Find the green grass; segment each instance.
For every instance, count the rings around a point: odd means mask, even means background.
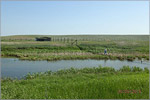
[[[6,36],[1,38],[2,42],[1,43],[1,53],[2,57],[16,57],[23,60],[46,60],[51,61],[51,60],[72,59],[117,59],[124,60],[124,59],[132,61],[136,58],[140,59],[143,58],[147,60],[149,60],[149,39],[148,35],[144,35],[140,36],[136,35],[130,36],[120,36],[98,35],[100,36],[88,35],[79,35],[73,36],[69,35],[63,36],[49,36],[52,37],[52,41],[43,42],[37,41],[35,41],[35,37],[42,37],[40,36],[30,36],[26,35],[24,36]],[[103,55],[105,47],[106,49],[107,47],[109,55]],[[76,38],[78,40],[78,44],[76,45],[71,45],[74,40],[75,42]]]
[[[2,99],[149,99],[149,71],[146,67],[144,70],[138,67],[129,68],[131,67],[126,66],[118,70],[109,67],[105,67],[77,69],[72,68],[67,70],[62,70],[55,72],[47,71],[47,72],[31,74],[26,75],[25,79],[17,80],[19,79],[12,79],[8,78],[4,79],[1,79],[1,93]],[[43,42],[35,41],[35,37],[41,37],[43,36],[30,35],[32,36],[26,35],[22,36],[9,36],[1,37],[1,57],[14,57],[25,60],[45,60],[52,61],[50,60],[73,59],[113,59],[128,60],[132,61],[136,58],[140,59],[143,58],[149,60],[149,35],[141,35],[143,36],[138,35],[128,36],[129,35],[121,36],[109,36],[105,35],[101,36],[102,35],[97,36],[91,35],[77,35],[73,36],[69,35],[63,36],[51,36],[53,41]],[[119,93],[118,94],[119,90],[132,90],[141,91],[141,93]],[[104,50],[107,47],[109,55],[103,55]],[[71,45],[74,40],[78,40],[78,45]]]
[[[73,68],[65,70],[61,70],[56,72],[46,71],[48,72],[42,73],[28,74],[25,79],[20,80],[7,78],[8,79],[2,79],[1,88],[1,93],[2,99],[148,99],[149,97],[149,71],[146,67],[144,70],[138,67],[136,67],[130,68],[129,66],[125,66],[119,70],[115,70],[114,68],[106,67],[91,68],[75,69]],[[120,90],[130,90],[132,91],[136,89],[137,93],[119,93]],[[141,93],[138,92],[140,89]]]

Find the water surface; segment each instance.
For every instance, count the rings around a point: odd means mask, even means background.
[[[44,72],[49,70],[53,71],[57,71],[62,69],[66,69],[72,67],[76,68],[93,67],[104,66],[102,67],[107,66],[112,67],[116,69],[120,69],[121,67],[125,65],[141,67],[142,68],[150,66],[148,61],[143,61],[143,63],[140,62],[142,61],[136,60],[132,62],[126,60],[122,61],[118,60],[90,60],[92,59],[84,60],[69,60],[51,61],[32,61],[20,60],[16,58],[1,58],[1,70],[2,77],[6,77],[19,78],[23,77],[25,75],[30,72],[30,73],[39,72]]]

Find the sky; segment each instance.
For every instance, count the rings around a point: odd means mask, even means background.
[[[79,34],[104,35],[116,34],[117,35],[130,34],[134,35],[135,34],[149,34],[149,2],[147,1],[2,1],[1,4],[1,34],[2,36],[13,35],[75,35]]]

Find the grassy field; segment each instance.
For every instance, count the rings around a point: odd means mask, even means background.
[[[56,72],[46,71],[48,72],[42,73],[28,74],[25,78],[20,80],[14,79],[9,79],[9,78],[1,80],[1,93],[2,99],[148,99],[149,97],[149,71],[146,67],[144,70],[139,68],[140,67],[134,67],[130,68],[129,66],[125,66],[119,70],[116,70],[110,67],[87,68],[79,69],[75,69],[73,68],[65,70],[61,70]]]
[[[138,67],[133,67],[125,66],[119,70],[114,69],[109,67],[105,67],[76,69],[72,68],[67,70],[62,70],[55,72],[50,71],[26,75],[26,77],[19,80],[15,79],[5,78],[7,79],[1,79],[1,93],[2,99],[149,99],[149,71],[146,67],[144,70]],[[15,57],[24,60],[45,60],[52,61],[50,60],[73,59],[111,59],[128,60],[132,61],[137,58],[139,59],[144,58],[145,60],[149,60],[149,35],[126,36],[128,35],[122,36],[106,36],[99,36],[101,35],[96,36],[92,35],[77,35],[73,36],[71,35],[63,36],[57,35],[59,36],[47,36],[52,38],[52,41],[45,41],[43,42],[39,41],[35,41],[35,37],[44,37],[40,36],[31,35],[31,36],[26,35],[24,36],[5,36],[1,37],[1,57]],[[106,47],[109,53],[106,55],[103,54]],[[76,41],[77,39],[77,43],[73,43]]]
[[[143,58],[147,60],[149,60],[149,36],[147,35],[130,35],[132,36],[124,35],[126,36],[116,35],[113,36],[109,35],[67,35],[59,36],[61,35],[51,36],[47,36],[52,38],[52,41],[47,41],[42,42],[40,41],[35,41],[36,36],[37,37],[41,37],[43,36],[29,35],[24,35],[19,36],[2,36],[1,39],[1,53],[2,57],[16,57],[23,60],[46,60],[51,61],[51,60],[72,59],[118,59],[122,60],[126,59],[131,61],[135,59],[136,58],[140,59]],[[108,51],[108,55],[104,55],[104,50],[106,47]],[[72,44],[76,39],[77,41],[77,45],[76,43]]]

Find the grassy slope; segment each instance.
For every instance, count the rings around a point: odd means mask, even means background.
[[[2,57],[6,56],[6,57],[10,56],[15,57],[22,59],[33,60],[50,60],[69,59],[85,59],[89,58],[96,59],[125,59],[132,60],[138,57],[139,59],[144,58],[148,60],[149,58],[149,40],[148,36],[80,36],[76,35],[78,36],[51,36],[53,41],[49,42],[40,42],[34,41],[35,37],[41,37],[39,36],[14,36],[2,37],[2,43],[1,41],[2,47]],[[105,48],[108,48],[109,56],[102,55],[102,52],[103,54]],[[78,46],[72,46],[71,44],[76,38],[78,41]],[[65,43],[63,40],[65,37]],[[69,39],[69,41],[66,40]]]
[[[63,70],[53,73],[49,72],[41,74],[28,75],[24,81],[24,79],[20,80],[13,80],[5,79],[7,80],[2,80],[2,98],[5,99],[128,99],[148,99],[149,97],[149,78],[148,69],[144,70],[137,68],[136,67],[131,70],[129,67],[124,67],[120,70],[116,72],[113,68],[109,68],[105,67],[104,68],[100,67],[101,68],[86,68],[79,70],[75,69]],[[141,91],[141,93],[137,92],[138,93],[118,93],[119,90],[132,90]]]

